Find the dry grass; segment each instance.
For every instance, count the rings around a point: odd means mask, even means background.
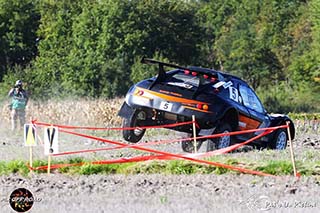
[[[31,100],[28,105],[27,112],[27,119],[31,118],[43,122],[66,125],[77,125],[109,127],[119,127],[121,124],[121,118],[117,114],[125,98],[116,98],[114,99],[86,99],[64,100],[49,100],[45,102],[38,102]],[[294,119],[294,121],[297,133],[319,133],[320,127],[320,120],[314,119],[303,119]],[[1,114],[2,122],[9,123],[10,119],[10,113],[8,107],[8,101],[2,105]],[[298,114],[290,115],[296,118]]]
[[[117,116],[117,114],[124,100],[123,98],[117,98],[109,100],[101,99],[89,99],[67,100],[49,100],[45,102],[38,102],[31,100],[30,101],[27,108],[27,119],[35,119],[39,121],[57,124],[72,125],[84,125],[103,126],[108,127],[121,125],[121,118]],[[10,113],[8,107],[8,103],[4,103],[1,112],[1,116],[4,122],[10,122]]]

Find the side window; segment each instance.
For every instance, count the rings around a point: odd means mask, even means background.
[[[240,84],[240,88],[239,86],[241,97],[242,95],[243,104],[247,107],[251,106],[250,105],[248,96],[247,91],[247,87],[244,86]]]
[[[240,86],[240,91],[243,101],[244,105],[249,108],[254,110],[260,113],[262,113],[264,112],[263,107],[257,96],[255,94],[251,89],[245,86],[241,85]]]

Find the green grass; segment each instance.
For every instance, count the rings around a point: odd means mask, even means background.
[[[237,174],[238,172],[223,168],[199,164],[188,161],[179,160],[165,161],[150,161],[134,163],[112,164],[96,164],[94,165],[82,158],[72,158],[62,161],[58,161],[56,160],[52,161],[52,165],[54,164],[85,163],[81,166],[66,167],[53,170],[57,173],[74,175],[113,174],[174,174],[178,175],[183,174],[189,175],[194,174],[221,174],[232,173]],[[251,160],[243,158],[231,158],[227,156],[214,156],[206,160],[242,167],[275,175],[291,175],[293,172],[292,166],[290,160],[269,160],[254,162]],[[9,161],[10,162],[0,161],[0,175],[7,175],[12,173],[19,174],[26,176],[29,174],[29,170],[27,166],[27,162],[19,160]],[[297,169],[301,175],[307,176],[320,175],[320,161],[312,162],[308,163],[300,161],[296,161]],[[33,163],[33,167],[43,166],[47,166],[47,161],[42,160],[38,160]],[[38,170],[34,173],[46,173],[46,170]]]
[[[288,114],[291,119],[306,120],[320,120],[320,113],[288,113]]]

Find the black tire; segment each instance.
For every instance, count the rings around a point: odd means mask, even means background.
[[[136,143],[140,141],[144,135],[145,133],[145,129],[137,128],[136,129],[130,130],[124,130],[122,131],[124,139],[129,142]],[[141,125],[143,120],[141,120],[141,114],[139,113],[145,113],[142,111],[135,111],[133,115],[128,119],[129,118],[124,118],[122,123],[122,127],[124,128],[131,127],[135,127],[144,126],[142,125]]]
[[[212,150],[218,149],[225,148],[231,145],[232,143],[232,137],[230,136],[224,136],[224,137],[208,139],[207,142],[207,152],[214,151]],[[230,125],[226,123],[222,123],[214,132],[213,134],[226,133],[228,133],[232,131],[232,129]]]
[[[181,141],[181,147],[184,152],[193,153],[195,152],[194,140],[188,140],[186,141]],[[202,141],[198,141],[200,140],[196,141],[196,150],[198,151],[200,148],[202,144]],[[187,134],[187,137],[185,138],[191,138],[193,134]]]
[[[272,141],[271,142],[270,147],[271,149],[282,150],[286,149],[287,145],[287,139],[288,141],[287,133],[285,129],[278,129],[275,134]]]

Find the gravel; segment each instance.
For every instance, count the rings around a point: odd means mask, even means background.
[[[38,200],[30,212],[160,212],[257,212],[261,211],[278,212],[320,212],[320,176],[304,177],[297,179],[289,176],[277,178],[228,173],[223,175],[210,174],[206,175],[201,174],[189,175],[168,175],[158,174],[148,175],[144,174],[136,175],[94,175],[86,176],[54,174],[49,175],[43,174],[36,174],[24,177],[14,174],[6,176],[0,176],[0,212],[14,212],[9,205],[8,200],[11,192],[15,189],[21,187],[29,189]],[[13,133],[7,130],[6,126],[0,125],[1,129],[0,146],[0,153],[1,159],[6,161],[16,159],[29,160],[29,151],[24,147],[22,132]],[[296,159],[305,162],[319,162],[320,137],[318,132],[299,133],[294,141],[294,147],[296,155]],[[109,146],[100,142],[71,136],[65,136],[61,134],[59,150],[63,151],[99,148]],[[265,153],[261,151],[253,151],[242,153],[233,153],[229,155],[235,158],[240,157],[249,157],[256,160],[266,160],[266,158],[287,159],[291,156],[287,150],[282,152]],[[87,158],[113,158],[121,156],[134,156],[142,153],[128,149],[123,151],[117,150],[92,154],[81,154],[80,156]],[[152,147],[159,149],[176,153],[181,151],[180,145],[175,143]],[[41,145],[34,149],[34,159],[45,159]],[[165,134],[157,137],[162,139],[177,137],[176,133],[166,132]],[[119,134],[108,135],[108,139],[120,138]],[[151,136],[147,136],[145,140],[155,140]],[[40,131],[40,138],[44,134]]]
[[[270,178],[247,175],[144,175],[134,175],[130,176],[116,175],[67,176],[55,174],[53,175],[38,175],[28,178],[21,177],[13,175],[0,177],[1,195],[1,212],[9,212],[10,208],[6,199],[15,188],[24,187],[30,190],[36,198],[42,200],[34,204],[32,212],[157,212],[233,212],[237,211],[244,212],[254,212],[267,210],[279,212],[289,211],[294,212],[320,212],[320,198],[318,197],[320,190],[319,178],[302,178],[298,181],[291,177]]]

